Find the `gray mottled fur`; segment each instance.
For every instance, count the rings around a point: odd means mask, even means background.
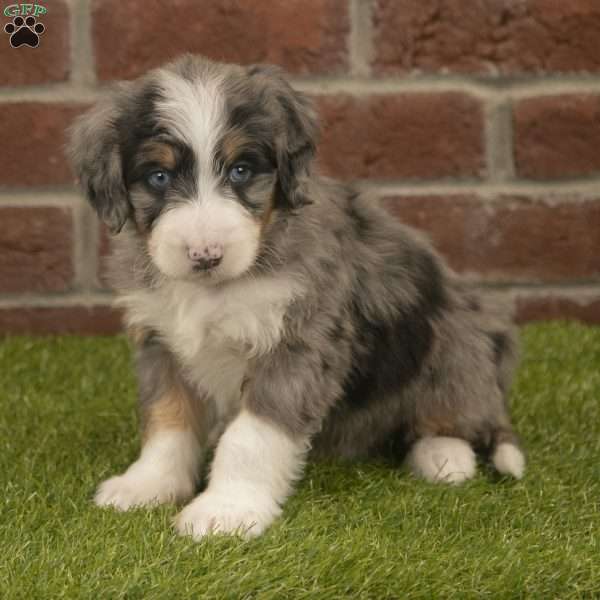
[[[314,174],[309,164],[315,150],[317,129],[314,112],[305,98],[292,90],[277,71],[265,67],[245,68],[217,65],[190,56],[168,68],[191,79],[215,68],[225,73],[231,101],[259,107],[267,124],[262,134],[273,137],[280,202],[264,232],[260,254],[247,278],[256,278],[268,274],[301,282],[304,292],[286,311],[283,337],[270,353],[251,358],[240,403],[293,434],[310,434],[315,454],[350,458],[386,450],[401,453],[422,436],[460,436],[485,453],[491,451],[502,441],[517,443],[508,415],[506,397],[516,356],[514,330],[504,310],[485,302],[457,280],[422,235],[390,218],[368,194]],[[71,153],[80,178],[100,216],[116,231],[126,224],[117,239],[112,264],[114,286],[122,292],[159,285],[142,236],[135,226],[123,181],[122,160],[117,160],[121,139],[117,124],[152,80],[152,74],[138,82],[121,86],[74,129]],[[161,383],[160,369],[175,369],[177,378],[188,379],[170,351],[159,339],[138,348],[141,405],[151,403]]]

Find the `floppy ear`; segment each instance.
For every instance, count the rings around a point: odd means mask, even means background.
[[[278,107],[282,122],[281,130],[277,134],[276,147],[279,189],[291,208],[296,208],[310,202],[302,192],[298,179],[308,172],[311,162],[315,155],[319,132],[318,119],[312,103],[303,93],[297,91],[289,84],[280,68],[270,65],[251,65],[248,71],[249,75],[262,81],[270,98],[274,99]]]
[[[117,125],[123,109],[121,100],[125,92],[126,84],[121,84],[75,121],[69,132],[68,154],[78,179],[92,206],[113,233],[118,233],[123,227],[131,213],[131,208],[123,176],[119,137]]]

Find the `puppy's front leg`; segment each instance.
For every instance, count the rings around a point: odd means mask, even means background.
[[[281,506],[292,490],[292,484],[301,472],[307,447],[306,437],[294,438],[277,425],[245,408],[233,421],[220,439],[213,461],[208,489],[181,511],[175,523],[178,531],[197,540],[210,533],[235,533],[248,537],[260,535],[281,512]]]
[[[177,370],[174,360],[160,342],[149,337],[140,341],[137,353],[137,369],[143,433],[143,444],[140,457],[122,474],[108,479],[99,486],[95,498],[96,505],[111,506],[120,510],[125,510],[138,506],[161,503],[186,501],[193,496],[202,458],[202,451],[199,441],[199,431],[192,418],[193,413],[190,393]]]
[[[207,489],[181,512],[176,521],[176,528],[181,534],[190,535],[197,540],[210,533],[235,533],[248,537],[260,535],[281,512],[282,504],[292,491],[293,483],[301,474],[312,433],[319,429],[326,407],[327,392],[319,362],[309,355],[302,357],[294,356],[290,350],[280,348],[253,371],[252,377],[244,393],[241,412],[226,429],[218,444]]]

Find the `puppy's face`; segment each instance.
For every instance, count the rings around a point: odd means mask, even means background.
[[[243,68],[232,65],[221,65],[197,58],[187,57],[136,82],[122,84],[75,125],[72,135],[71,155],[79,176],[99,214],[115,232],[129,221],[138,235],[142,237],[153,264],[164,277],[216,283],[239,277],[253,265],[259,253],[266,229],[276,213],[301,206],[303,199],[297,190],[297,177],[305,171],[314,152],[316,127],[312,110],[304,97],[293,90],[275,69],[264,67]]]

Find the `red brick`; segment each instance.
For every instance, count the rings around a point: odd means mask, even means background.
[[[0,334],[22,335],[27,334],[68,334],[109,335],[118,333],[122,330],[120,313],[108,306],[101,305],[90,307],[78,306],[67,307],[24,307],[4,308],[0,309]]]
[[[14,49],[9,42],[10,37],[3,31],[5,24],[12,22],[12,17],[3,17],[0,34],[0,86],[17,86],[65,81],[68,77],[70,70],[70,35],[69,10],[66,3],[62,0],[53,0],[51,4],[45,4],[48,10],[47,14],[36,18],[45,26],[45,31],[40,37],[40,44],[36,49],[24,45]],[[2,10],[12,3],[4,2]]]
[[[216,2],[139,0],[95,0],[93,7],[93,33],[99,79],[131,78],[185,52],[200,53],[213,59],[240,63],[267,62],[276,63],[297,74],[342,72],[347,66],[347,38],[349,29],[348,2],[344,0],[289,0],[274,2],[270,0],[229,0]]]
[[[345,95],[320,98],[319,104],[323,127],[323,137],[320,147],[320,162],[326,173],[344,178],[408,178],[471,177],[480,175],[484,166],[483,132],[482,111],[479,102],[468,96],[459,93],[380,95],[357,97]]]
[[[387,74],[417,70],[429,73],[449,72],[491,75],[504,74],[600,72],[600,3],[596,0],[403,0],[400,8],[398,0],[375,0],[373,15],[375,49],[373,67],[376,73]]]
[[[575,320],[590,324],[600,324],[600,299],[584,299],[580,301],[567,297],[550,294],[542,297],[516,297],[516,313],[515,318],[518,323],[560,319]]]
[[[459,272],[473,274],[476,278],[493,281],[544,282],[572,282],[600,278],[600,199],[577,202],[567,198],[555,200],[552,205],[540,199],[503,197],[491,202],[472,196],[451,196],[447,197],[405,197],[384,199],[384,206],[405,223],[426,231],[453,268]]]
[[[72,260],[73,232],[73,218],[70,210],[57,207],[0,207],[0,292],[5,293],[55,291],[63,291],[70,288],[74,274]]]
[[[563,95],[528,99],[517,104],[514,110],[514,135],[516,168],[519,174],[525,177],[550,179],[598,174],[600,168],[600,96],[592,95]]]
[[[2,168],[0,172],[0,187],[7,186],[27,187],[46,185],[66,184],[74,182],[74,176],[71,172],[64,154],[64,148],[66,141],[66,128],[85,107],[80,105],[26,102],[24,103],[9,103],[0,105],[0,130],[3,136],[5,152],[2,157]]]

